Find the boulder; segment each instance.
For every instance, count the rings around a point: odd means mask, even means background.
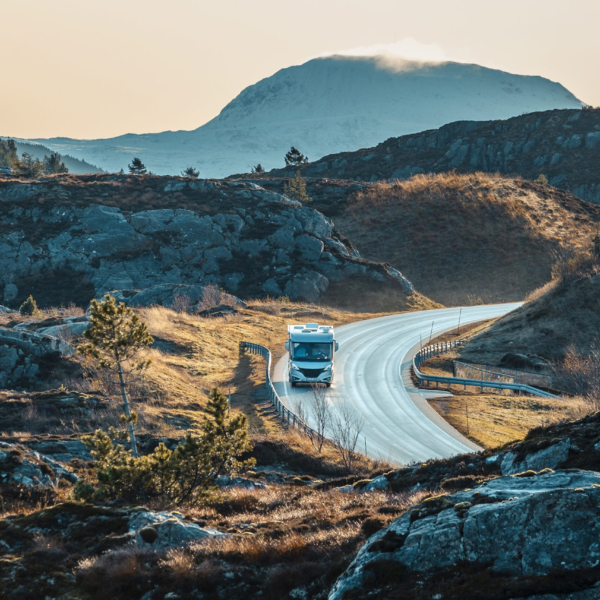
[[[190,543],[211,537],[222,537],[226,535],[217,530],[209,528],[203,528],[196,524],[184,521],[183,515],[171,512],[156,512],[143,510],[134,514],[129,520],[129,532],[135,534],[135,542],[139,545],[161,550],[182,547]]]
[[[306,270],[298,274],[286,284],[284,292],[292,301],[303,300],[309,302],[318,302],[327,289],[329,281],[326,277],[315,271]]]
[[[338,580],[329,596],[329,600],[340,600],[350,590],[357,597],[376,583],[372,576],[377,570],[377,563],[386,563],[388,572],[393,572],[390,563],[398,563],[396,586],[412,585],[425,574],[428,580],[435,580],[435,575],[455,568],[460,570],[464,588],[469,577],[488,570],[510,579],[560,574],[573,579],[572,573],[595,567],[600,559],[600,548],[597,541],[600,534],[600,473],[588,471],[561,471],[491,479],[476,487],[455,494],[432,497],[419,504],[369,539],[345,573]],[[438,597],[445,597],[445,591],[440,583]]]

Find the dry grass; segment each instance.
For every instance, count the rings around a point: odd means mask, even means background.
[[[388,262],[403,272],[419,291],[433,300],[447,305],[468,303],[468,296],[482,299],[485,303],[520,300],[533,290],[550,280],[552,266],[557,257],[567,249],[579,250],[587,245],[600,219],[600,208],[561,190],[531,182],[497,175],[478,173],[461,175],[452,172],[434,175],[417,175],[405,181],[388,184],[376,184],[359,193],[346,210],[335,218],[337,228],[357,246],[363,256],[373,260]]]
[[[429,401],[435,410],[460,432],[479,445],[490,448],[512,441],[522,439],[531,429],[579,419],[598,410],[597,404],[592,398],[578,397],[555,399],[514,395],[508,391],[494,391],[484,386],[484,393],[477,387],[466,387],[459,385],[440,385],[437,389],[449,391],[454,395]],[[453,377],[453,360],[462,358],[462,347],[453,351],[430,359],[422,363],[419,368],[425,373],[448,377]],[[483,323],[473,324],[460,338],[467,340],[476,339],[491,328],[497,320],[492,320]],[[453,332],[434,339],[432,343],[447,341],[457,334]]]

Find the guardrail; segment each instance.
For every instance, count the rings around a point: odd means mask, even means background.
[[[271,354],[268,348],[254,343],[242,341],[240,344],[240,352],[247,351],[252,354],[257,354],[262,356],[266,361],[266,385],[269,398],[281,419],[289,426],[303,430],[306,434],[313,435],[318,435],[317,432],[310,427],[298,416],[286,407],[281,400],[272,382],[271,375]]]
[[[461,340],[444,342],[425,347],[417,352],[413,358],[413,371],[420,386],[426,381],[428,386],[430,382],[451,384],[468,386],[480,387],[482,392],[484,388],[507,389],[538,396],[558,399],[559,397],[529,385],[524,384],[484,380],[482,371],[482,379],[478,380],[452,377],[436,376],[423,373],[417,367],[426,359],[443,354],[462,344]]]

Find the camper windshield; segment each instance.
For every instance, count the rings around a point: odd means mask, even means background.
[[[332,352],[333,346],[331,342],[322,343],[306,342],[292,342],[292,356],[294,360],[312,362],[328,362],[332,360]]]

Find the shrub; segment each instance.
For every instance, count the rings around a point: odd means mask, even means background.
[[[547,185],[548,184],[548,180],[546,176],[544,174],[540,174],[536,180],[536,182],[537,182],[543,185]]]
[[[303,202],[309,202],[313,199],[307,195],[306,188],[306,182],[298,169],[293,179],[284,184],[284,193],[291,198]]]
[[[75,492],[81,499],[114,498],[119,497],[131,500],[159,498],[178,504],[197,504],[209,498],[214,490],[214,480],[220,475],[227,474],[234,475],[244,468],[255,465],[255,459],[237,461],[241,455],[252,450],[248,435],[248,425],[246,415],[240,414],[229,418],[227,397],[215,387],[211,392],[206,412],[210,415],[202,424],[200,436],[196,437],[188,434],[184,441],[173,451],[167,448],[164,443],[160,443],[151,454],[138,457],[115,441],[119,436],[112,427],[108,433],[98,430],[94,434],[81,437],[84,444],[92,449],[91,453],[95,460],[95,492],[90,498],[90,488],[81,483]]]
[[[21,306],[19,311],[21,315],[33,316],[37,316],[41,315],[41,311],[38,308],[36,302],[31,295],[30,295]]]
[[[382,519],[375,517],[364,520],[361,526],[361,529],[365,536],[370,537],[378,531],[382,529],[386,525]]]

